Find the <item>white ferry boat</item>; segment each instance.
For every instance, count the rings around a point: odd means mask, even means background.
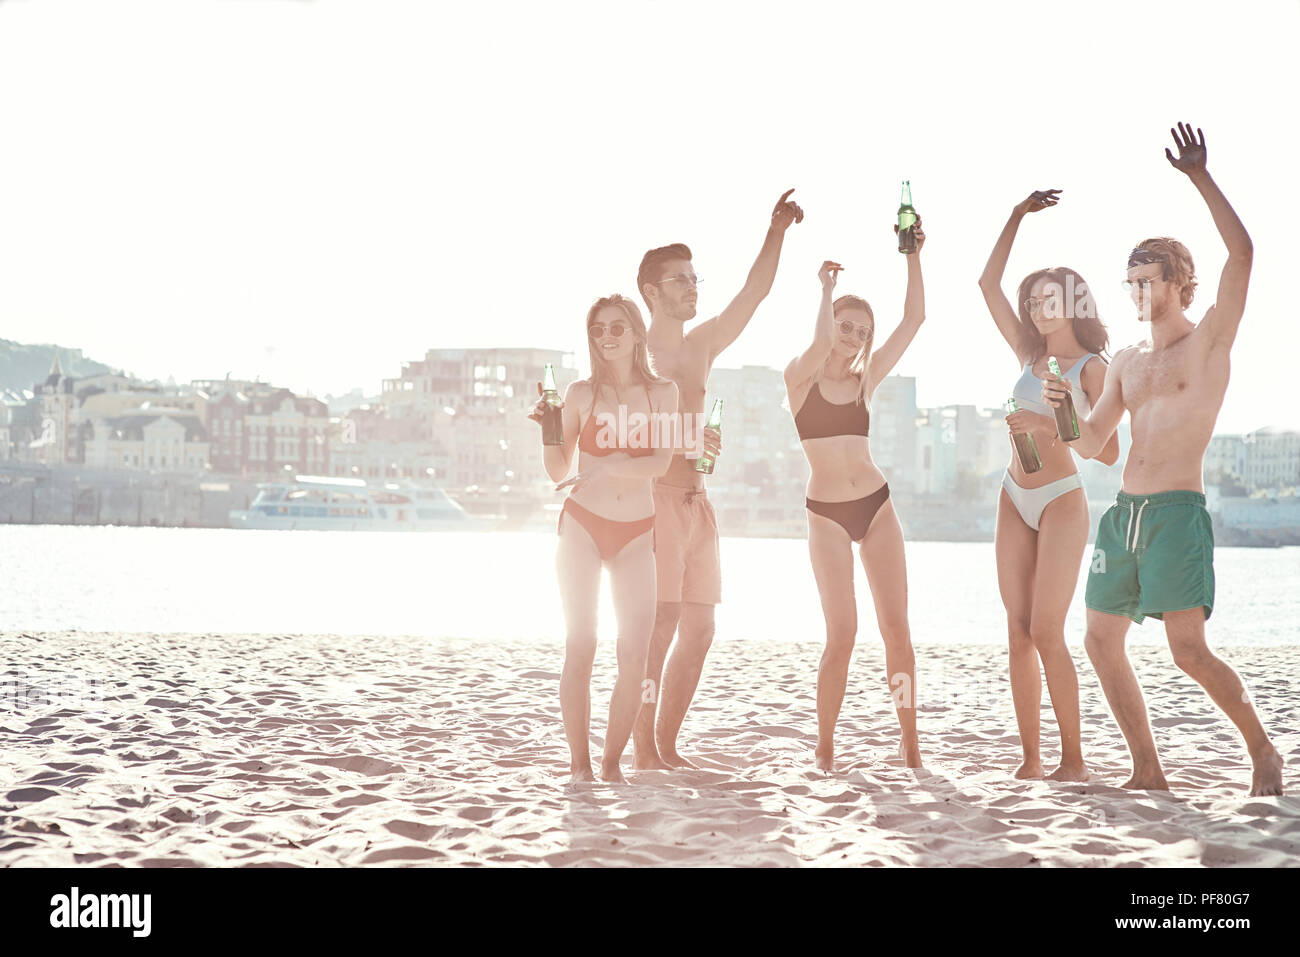
[[[470,515],[440,489],[388,483],[371,487],[365,480],[299,475],[293,481],[259,483],[257,495],[247,510],[230,510],[230,521],[233,528],[389,531],[483,530],[492,527],[492,520]]]

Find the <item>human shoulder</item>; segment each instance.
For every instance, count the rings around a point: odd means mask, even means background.
[[[683,344],[686,349],[692,351],[701,350],[706,353],[711,350],[718,321],[718,317],[714,317],[701,323],[684,335]]]
[[[1141,342],[1121,349],[1112,359],[1110,367],[1118,372],[1132,363],[1134,359],[1150,351],[1150,342]]]
[[[677,403],[679,391],[675,381],[666,378],[662,378],[650,386],[651,396],[657,400],[656,406],[661,407],[668,402]]]
[[[1102,355],[1094,353],[1089,355],[1083,359],[1080,372],[1080,381],[1085,387],[1092,383],[1101,384],[1104,380],[1107,370],[1107,361]]]
[[[593,392],[592,379],[576,379],[568,385],[565,392],[564,399],[566,405],[570,400],[586,404],[592,398]]]
[[[697,323],[690,329],[684,332],[673,353],[678,363],[699,360],[709,361],[713,358],[714,346],[717,336],[718,318],[714,317]]]

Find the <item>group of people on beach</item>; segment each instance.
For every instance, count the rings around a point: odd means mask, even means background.
[[[1006,417],[1010,436],[1033,435],[1042,467],[1029,473],[1012,453],[998,498],[995,546],[999,587],[1007,615],[1010,683],[1024,756],[1016,778],[1044,777],[1039,743],[1040,661],[1061,735],[1061,764],[1046,777],[1065,782],[1089,779],[1081,744],[1078,678],[1065,639],[1065,618],[1077,581],[1091,523],[1075,456],[1114,464],[1118,458],[1117,426],[1130,413],[1132,442],[1117,500],[1101,519],[1087,576],[1085,647],[1132,757],[1131,789],[1167,789],[1139,684],[1126,655],[1125,638],[1130,622],[1162,618],[1175,664],[1202,686],[1242,733],[1253,765],[1252,795],[1282,793],[1282,763],[1235,672],[1206,646],[1205,627],[1214,601],[1213,538],[1202,486],[1202,463],[1228,383],[1230,350],[1243,314],[1252,260],[1252,241],[1207,168],[1204,135],[1180,122],[1165,157],[1198,189],[1228,250],[1216,300],[1198,324],[1186,317],[1196,286],[1192,257],[1180,242],[1163,236],[1138,242],[1128,257],[1126,285],[1151,338],[1107,358],[1108,337],[1084,278],[1067,266],[1036,270],[1020,282],[1014,305],[1001,288],[1006,262],[1023,217],[1057,205],[1060,189],[1036,191],[1013,208],[978,282],[991,315],[1020,367],[1012,392],[1020,408]],[[601,570],[607,568],[617,620],[617,671],[600,771],[602,780],[623,781],[620,762],[630,736],[637,770],[695,767],[678,752],[677,739],[711,646],[721,583],[717,521],[695,459],[671,443],[619,447],[598,439],[596,421],[604,416],[702,414],[709,373],[718,356],[740,335],[773,285],[786,230],[804,216],[789,190],[777,201],[762,247],[743,287],[721,314],[686,331],[697,310],[698,282],[689,248],[679,243],[647,251],[637,273],[637,289],[651,315],[648,329],[634,300],[616,294],[595,301],[586,317],[592,375],[570,384],[562,400],[562,443],[544,447],[545,468],[559,488],[571,488],[558,520],[557,569],[567,628],[560,698],[574,781],[594,781],[589,747],[590,695]],[[821,291],[811,343],[784,369],[789,405],[810,470],[806,496],[809,554],[825,617],[826,641],[817,677],[817,768],[834,770],[834,734],[857,630],[853,551],[856,546],[866,573],[885,650],[886,675],[901,732],[899,756],[910,769],[923,766],[916,722],[916,673],[908,620],[904,538],[885,477],[871,459],[869,436],[871,395],[910,345],[926,317],[920,255],[925,238],[918,219],[913,250],[906,255],[907,285],[902,321],[877,349],[874,313],[865,298],[835,294],[841,264],[826,260],[818,273]],[[1079,437],[1063,440],[1054,413],[1070,396]],[[721,435],[705,430],[704,453],[717,455]],[[540,422],[547,408],[543,397],[529,414]]]

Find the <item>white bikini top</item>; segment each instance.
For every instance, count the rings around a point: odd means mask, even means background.
[[[1026,363],[1023,368],[1021,377],[1016,383],[1012,393],[1020,408],[1048,416],[1053,416],[1054,410],[1043,402],[1041,392],[1043,380],[1032,373],[1032,363]],[[1070,382],[1072,396],[1077,414],[1086,417],[1091,412],[1091,405],[1081,385],[1082,370],[1088,361],[1100,357],[1096,354],[1088,354],[1081,358],[1069,369],[1064,371],[1063,377]]]

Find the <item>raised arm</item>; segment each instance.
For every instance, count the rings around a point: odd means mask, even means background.
[[[917,241],[916,251],[906,255],[908,280],[902,321],[885,342],[870,357],[867,370],[867,393],[872,394],[877,386],[892,370],[914,338],[925,318],[924,286],[920,262],[920,252],[925,240],[919,215],[913,230]]]
[[[1097,458],[1115,434],[1125,411],[1121,382],[1121,369],[1134,349],[1122,349],[1107,368],[1102,391],[1089,416],[1078,416],[1080,436],[1068,444],[1082,458]],[[1055,408],[1069,391],[1069,382],[1049,374],[1043,380],[1041,394],[1045,403]]]
[[[794,387],[811,378],[824,363],[832,351],[834,339],[833,320],[833,292],[839,271],[844,268],[834,261],[825,261],[817,274],[822,285],[822,291],[812,343],[805,351],[789,363],[785,371],[785,380],[788,388]]]
[[[1001,285],[1007,262],[1020,223],[1026,214],[1039,211],[1056,205],[1060,189],[1033,191],[1027,199],[1016,205],[997,240],[979,280],[979,286],[989,310],[999,331],[1020,361],[1021,357],[1019,348],[1020,326],[1017,305],[1013,305],[1006,296]]]
[[[1189,124],[1179,123],[1177,130],[1170,129],[1180,154],[1176,159],[1167,147],[1166,158],[1177,169],[1186,174],[1202,195],[1228,251],[1228,257],[1222,272],[1215,302],[1207,312],[1201,323],[1209,332],[1212,346],[1230,348],[1235,338],[1244,310],[1253,258],[1253,244],[1246,230],[1230,204],[1207,170],[1205,139],[1199,127],[1194,138]]]
[[[692,335],[702,337],[708,345],[711,360],[715,359],[728,345],[735,341],[753,316],[758,306],[770,292],[779,262],[785,232],[792,223],[801,222],[804,211],[794,202],[789,200],[792,189],[786,191],[777,202],[772,214],[771,222],[758,256],[750,270],[744,287],[721,313],[700,326]]]

